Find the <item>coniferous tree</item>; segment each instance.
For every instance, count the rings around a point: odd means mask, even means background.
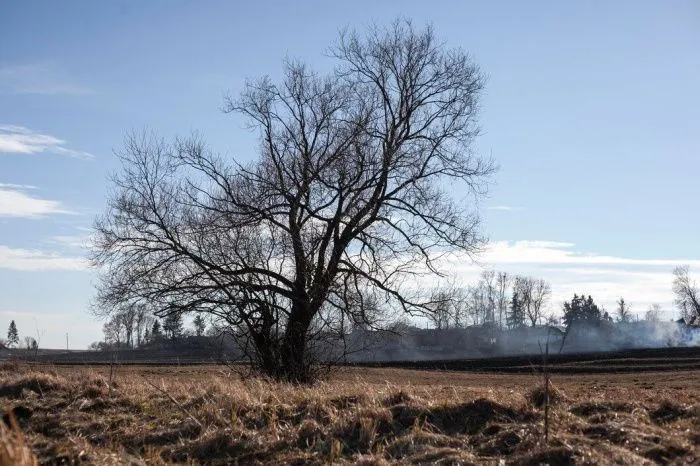
[[[151,331],[151,340],[156,341],[162,338],[162,330],[161,325],[159,319],[155,318]]]
[[[197,314],[193,320],[194,327],[196,336],[200,336],[204,335],[206,328],[206,323],[203,317],[199,314]]]
[[[8,347],[18,345],[19,343],[19,337],[17,328],[14,320],[12,320],[9,326],[7,337],[8,339],[7,341]]]
[[[163,329],[167,337],[174,340],[181,336],[183,332],[183,326],[182,315],[179,313],[173,313],[166,316],[164,320]]]
[[[564,311],[563,322],[568,328],[575,324],[581,324],[598,325],[604,320],[608,320],[609,316],[605,317],[598,306],[594,302],[590,295],[586,299],[584,295],[579,296],[575,294],[572,300],[564,303]]]
[[[525,325],[525,317],[523,303],[519,296],[518,292],[514,292],[511,300],[510,307],[509,311],[507,315],[507,323],[508,327],[512,329],[521,327]]]

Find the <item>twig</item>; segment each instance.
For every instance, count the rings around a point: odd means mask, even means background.
[[[142,374],[142,378],[151,386],[160,392],[168,397],[178,408],[192,420],[201,428],[204,429],[204,427],[202,423],[183,406],[176,400],[166,391],[164,389],[160,388],[154,384],[143,375]]]

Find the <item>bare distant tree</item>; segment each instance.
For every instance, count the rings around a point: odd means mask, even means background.
[[[104,339],[107,344],[115,346],[116,348],[120,348],[125,339],[124,334],[123,321],[118,314],[103,324],[103,329]]]
[[[547,302],[551,296],[551,287],[549,283],[543,279],[535,279],[531,299],[531,309],[527,312],[533,327],[544,317],[543,307]]]
[[[483,289],[484,309],[484,323],[492,323],[496,321],[496,309],[497,289],[496,272],[493,270],[484,270],[481,274],[479,286]]]
[[[659,322],[661,313],[661,307],[658,303],[653,303],[645,313],[645,321],[652,322]]]
[[[544,280],[520,275],[515,277],[513,284],[513,289],[517,294],[525,316],[530,322],[531,326],[535,327],[543,316],[543,306],[547,301],[551,295],[551,286]]]
[[[689,273],[689,266],[677,266],[673,271],[674,278],[673,285],[673,290],[675,297],[674,302],[681,312],[681,317],[688,318],[695,316],[700,316],[700,291],[695,281],[690,278]]]
[[[38,346],[37,340],[32,337],[28,336],[25,336],[24,341],[24,347],[29,350],[35,350],[39,347]]]
[[[108,307],[124,301],[145,303],[160,317],[175,313],[202,312],[224,321],[252,341],[253,363],[269,376],[301,383],[313,380],[310,346],[315,331],[312,326],[324,309],[341,302],[348,288],[359,294],[377,293],[407,313],[430,313],[430,307],[406,285],[422,274],[439,274],[434,262],[444,251],[459,250],[473,255],[485,243],[478,230],[478,219],[467,196],[457,203],[446,187],[450,181],[461,184],[474,198],[483,195],[485,178],[495,170],[492,162],[473,156],[470,145],[477,132],[476,115],[484,78],[467,54],[458,49],[446,50],[430,28],[418,31],[408,22],[395,22],[390,28],[373,28],[364,39],[355,33],[343,34],[329,53],[338,63],[332,74],[323,78],[301,63],[286,61],[283,82],[276,84],[266,77],[249,83],[238,99],[227,98],[224,110],[244,115],[260,136],[259,159],[244,165],[211,152],[199,138],[179,139],[171,144],[150,136],[130,136],[118,156],[122,163],[106,214],[97,220],[92,260],[102,269],[96,302]]]
[[[436,329],[457,328],[464,327],[469,321],[469,291],[462,287],[452,284],[433,289],[430,293],[430,298],[426,305],[430,308],[430,312],[426,314],[428,319]]]
[[[136,334],[136,344],[139,346],[146,342],[146,338],[148,333],[153,326],[154,318],[145,306],[141,304],[136,306],[135,328]]]
[[[431,294],[430,302],[429,305],[431,312],[426,315],[436,329],[445,329],[451,327],[454,320],[454,316],[450,293],[450,291],[446,289],[435,289]]]
[[[616,317],[618,322],[624,323],[632,321],[631,307],[629,303],[625,302],[624,298],[620,297],[616,304],[617,304],[616,311]]]
[[[496,299],[497,319],[499,328],[503,329],[508,311],[510,301],[509,290],[511,283],[511,277],[505,272],[498,272],[496,275]]]

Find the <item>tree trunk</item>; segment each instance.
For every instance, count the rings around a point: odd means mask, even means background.
[[[281,363],[280,374],[281,378],[293,383],[309,383],[313,381],[311,364],[307,357],[306,351],[307,343],[307,334],[310,323],[310,319],[306,317],[309,312],[292,312],[283,339],[281,351]]]

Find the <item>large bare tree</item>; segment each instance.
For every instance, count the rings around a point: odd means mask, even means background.
[[[118,155],[122,163],[106,213],[97,219],[93,259],[102,269],[97,298],[98,305],[109,306],[122,301],[145,302],[160,317],[170,313],[203,312],[225,321],[250,343],[256,366],[271,377],[304,383],[313,379],[311,345],[324,315],[347,312],[347,296],[369,296],[412,314],[431,310],[410,288],[420,274],[439,274],[434,261],[448,251],[476,252],[483,244],[472,200],[484,193],[486,177],[495,170],[492,162],[473,155],[470,145],[478,131],[476,117],[484,77],[465,51],[445,48],[430,28],[418,29],[405,21],[398,21],[388,28],[372,28],[366,36],[344,32],[329,53],[338,63],[331,75],[322,77],[299,62],[285,61],[283,81],[276,85],[268,77],[249,82],[238,98],[226,98],[224,110],[244,115],[260,138],[258,160],[244,164],[211,152],[200,138],[193,137],[168,143],[151,135],[131,135]],[[461,185],[459,200],[450,194]]]
[[[690,318],[696,316],[700,317],[700,290],[694,280],[692,280],[689,274],[689,266],[677,266],[673,271],[674,278],[673,283],[673,290],[675,297],[674,302],[681,312],[681,317],[686,318]]]

